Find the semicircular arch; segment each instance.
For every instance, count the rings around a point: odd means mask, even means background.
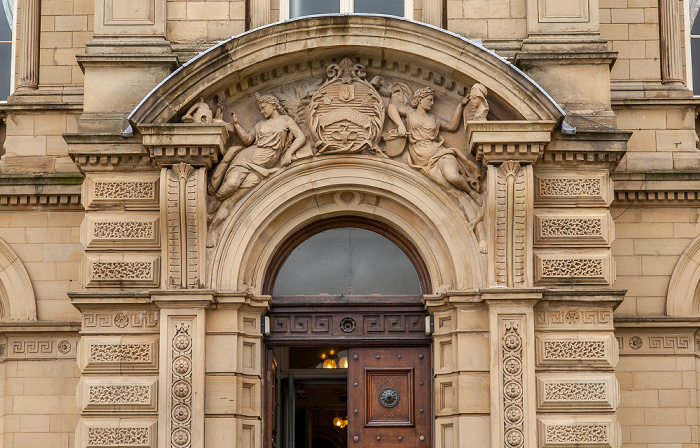
[[[669,283],[666,308],[668,316],[681,317],[700,316],[700,236],[698,236],[685,248],[676,264]]]
[[[269,266],[281,247],[289,237],[310,224],[325,219],[344,216],[370,219],[391,227],[405,238],[417,251],[426,267],[433,293],[450,289],[474,289],[483,285],[485,256],[479,252],[478,242],[464,213],[455,209],[455,202],[444,192],[428,184],[428,180],[411,172],[398,163],[369,156],[328,156],[322,160],[306,161],[293,166],[268,180],[262,187],[254,191],[237,205],[220,227],[220,232],[209,236],[215,243],[210,256],[209,286],[218,291],[248,291],[261,294]]]
[[[24,266],[19,257],[6,242],[0,239],[0,320],[13,320],[24,321],[37,319],[36,310],[36,302],[33,288],[28,274]]]
[[[325,76],[325,63],[350,56],[367,64],[374,73],[391,72],[392,78],[418,80],[451,92],[463,93],[463,89],[477,82],[488,88],[491,113],[496,119],[558,120],[564,115],[563,111],[542,88],[516,67],[494,53],[456,34],[421,23],[392,17],[343,15],[339,16],[315,16],[262,27],[224,41],[186,63],[154,88],[128,117],[133,126],[172,122],[201,97],[209,97],[225,92],[227,96],[239,98],[278,84],[308,77],[310,72],[315,77]]]

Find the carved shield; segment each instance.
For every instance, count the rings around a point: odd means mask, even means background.
[[[366,70],[362,64],[354,64],[349,58],[345,58],[338,64],[332,64],[327,67],[328,81],[312,96],[309,107],[310,130],[315,143],[316,154],[325,153],[354,153],[365,149],[376,150],[385,115],[384,104],[379,94],[371,84],[365,80]]]

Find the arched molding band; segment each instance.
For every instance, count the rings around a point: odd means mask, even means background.
[[[700,315],[700,236],[698,236],[685,248],[676,264],[669,283],[666,308],[668,316],[679,317],[688,317]]]
[[[310,67],[315,77],[325,77],[325,66],[313,64],[323,59],[341,58],[346,56],[363,58],[379,61],[416,62],[421,70],[405,74],[436,85],[448,82],[468,86],[479,81],[488,89],[492,111],[502,106],[508,108],[513,116],[501,119],[558,120],[563,116],[563,111],[536,83],[514,66],[494,53],[455,34],[424,24],[403,19],[380,16],[335,15],[310,17],[262,27],[220,43],[185,64],[154,88],[134,110],[128,118],[133,125],[168,123],[200,97],[213,95],[226,89],[232,95],[250,90],[257,91],[265,87],[250,85],[250,81],[284,83],[275,79],[283,76],[293,80],[295,67]]]
[[[33,288],[28,274],[24,266],[19,257],[6,242],[0,239],[0,320],[27,321],[32,321],[37,319],[36,302]]]
[[[397,162],[370,156],[328,156],[319,160],[310,160],[297,164],[273,177],[238,204],[221,227],[221,232],[212,239],[218,242],[209,252],[209,286],[218,291],[246,291],[261,294],[268,268],[275,255],[287,239],[305,226],[320,220],[342,216],[362,217],[382,223],[393,228],[415,247],[427,269],[433,292],[448,289],[472,289],[483,285],[485,256],[479,253],[476,238],[462,212],[454,209],[455,201],[428,180],[406,168]],[[352,193],[352,199],[345,201],[342,193]]]

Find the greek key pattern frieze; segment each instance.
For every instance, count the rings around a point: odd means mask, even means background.
[[[618,340],[618,345],[621,354],[644,354],[651,355],[656,354],[660,355],[671,354],[694,354],[696,351],[696,346],[692,332],[688,332],[684,334],[675,333],[631,333],[623,332],[616,336]]]
[[[8,339],[7,348],[7,359],[43,359],[72,358],[76,357],[76,349],[78,338],[72,337],[63,337],[59,336],[54,338],[18,338],[12,337]]]
[[[523,341],[519,331],[519,321],[504,321],[504,328],[505,332],[502,341],[502,374],[503,396],[503,414],[504,448],[519,448],[524,446],[525,440],[524,406],[523,359]]]
[[[172,370],[170,399],[171,403],[171,415],[170,444],[172,448],[187,448],[192,446],[192,421],[193,379],[192,365],[193,341],[189,331],[189,325],[181,322],[176,328],[172,341]]]
[[[142,311],[123,311],[101,312],[83,312],[82,319],[82,332],[157,332],[159,327],[159,314],[155,311],[144,310]]]
[[[612,310],[593,310],[579,309],[575,310],[567,309],[557,309],[555,310],[540,310],[535,312],[535,327],[543,329],[577,329],[595,327],[602,327],[606,329],[612,329]]]

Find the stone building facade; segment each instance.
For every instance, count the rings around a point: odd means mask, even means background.
[[[667,0],[415,0],[398,3],[404,17],[346,14],[295,18],[295,0],[172,1],[168,0],[17,0],[13,28],[12,93],[0,107],[3,145],[0,171],[0,446],[7,448],[210,448],[335,447],[678,448],[698,447],[700,369],[700,173],[690,34],[697,10],[692,2]],[[318,279],[360,279],[361,262],[340,273],[331,268],[348,253],[325,246],[295,265],[285,264],[321,234],[366,232],[379,264],[366,290],[322,289]],[[342,0],[342,12],[361,12],[363,2]],[[411,277],[413,286],[404,291],[392,275]]]

